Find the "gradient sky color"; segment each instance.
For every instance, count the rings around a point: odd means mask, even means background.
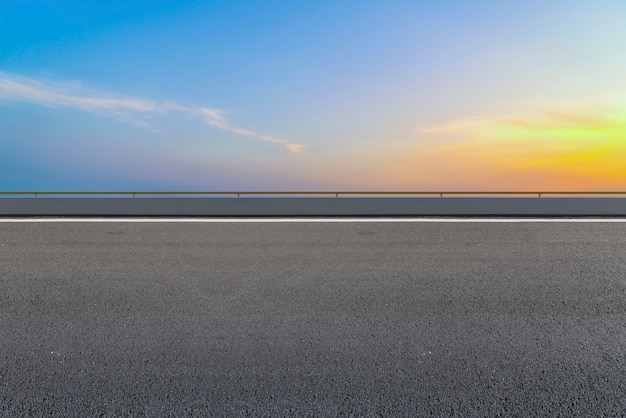
[[[122,1],[17,0],[0,2],[0,190],[442,190],[626,190],[626,2],[618,0],[437,1],[302,0],[223,1],[144,0]]]

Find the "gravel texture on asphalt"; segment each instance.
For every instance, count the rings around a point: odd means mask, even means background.
[[[626,224],[464,223],[293,223],[289,224],[59,223],[0,223],[0,415],[143,416],[623,416],[626,412]]]

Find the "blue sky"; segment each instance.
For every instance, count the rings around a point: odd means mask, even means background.
[[[579,121],[602,117],[606,126],[624,122],[626,82],[626,2],[573,0],[506,2],[492,0],[458,1],[18,1],[0,3],[0,190],[80,190],[125,189],[168,190],[458,189],[619,188],[626,178],[617,161],[624,151],[623,130],[588,131]],[[501,125],[510,120],[551,127],[537,142],[537,130],[512,133]],[[582,155],[599,155],[592,162]],[[565,138],[561,132],[577,132]],[[530,145],[538,152],[526,153]]]

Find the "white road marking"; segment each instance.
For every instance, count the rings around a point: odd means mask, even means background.
[[[626,218],[504,218],[413,218],[290,218],[118,218],[114,217],[106,218],[93,218],[89,217],[81,218],[46,217],[42,218],[0,218],[0,223],[626,223]]]

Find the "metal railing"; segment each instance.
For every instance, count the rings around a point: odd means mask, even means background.
[[[196,196],[200,195],[207,196],[222,196],[227,195],[240,197],[245,196],[280,196],[284,195],[323,196],[364,196],[368,195],[379,196],[411,196],[438,196],[442,198],[446,196],[499,196],[503,195],[536,197],[565,195],[578,196],[603,196],[626,195],[626,191],[0,191],[0,196],[31,196],[36,198],[40,196],[99,196],[103,195],[114,196],[131,196],[135,198],[139,196]]]

